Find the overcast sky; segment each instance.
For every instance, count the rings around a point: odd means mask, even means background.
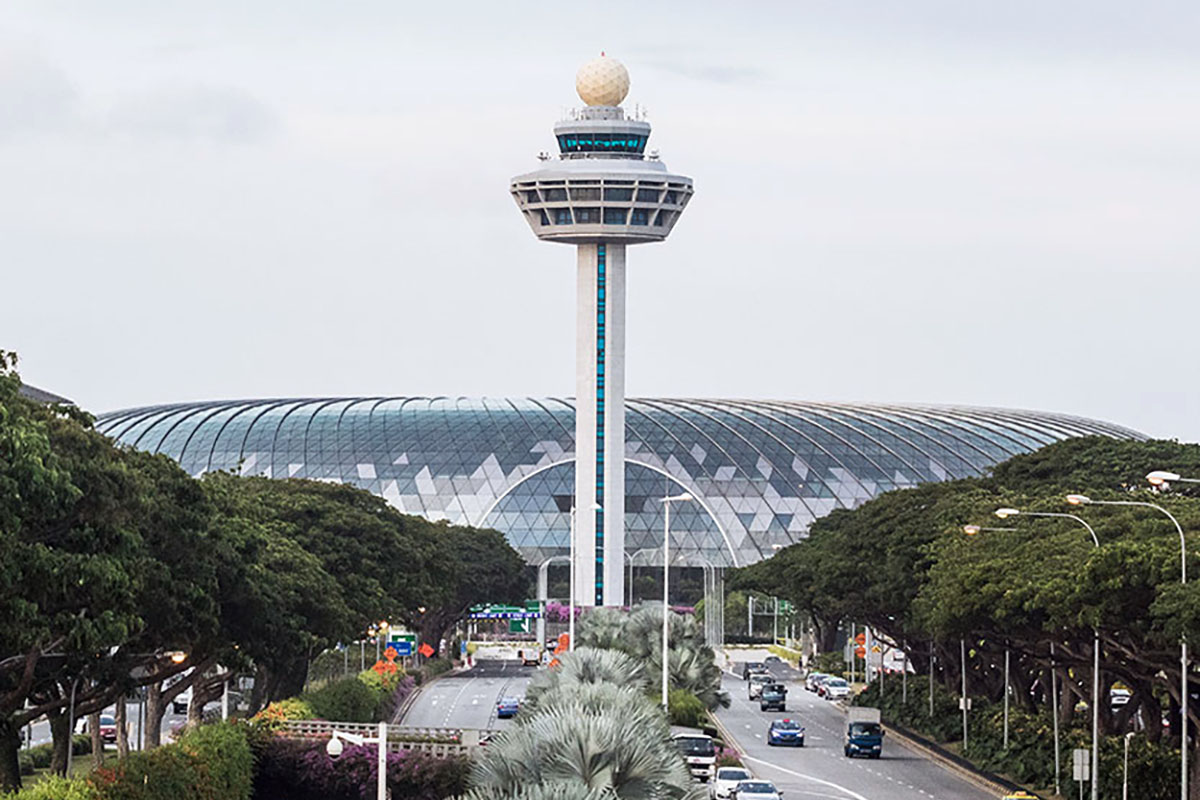
[[[573,392],[573,252],[535,240],[506,191],[509,177],[535,167],[563,110],[575,105],[574,70],[602,50],[626,63],[633,79],[629,103],[646,105],[664,162],[695,180],[697,194],[668,242],[630,250],[627,387],[630,395],[930,402],[1022,407],[1092,416],[1165,437],[1200,440],[1200,220],[1200,3],[1091,0],[719,3],[213,2],[0,0],[0,348],[19,351],[25,379],[96,410],[196,399],[359,394],[568,395]]]

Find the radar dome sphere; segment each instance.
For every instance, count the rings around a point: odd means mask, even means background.
[[[576,77],[576,88],[579,96],[587,106],[619,106],[628,93],[630,82],[628,71],[622,63],[612,58],[602,56],[583,65],[579,70]]]

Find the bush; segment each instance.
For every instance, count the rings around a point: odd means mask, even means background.
[[[77,734],[72,737],[72,753],[76,756],[90,754],[92,751],[92,745],[91,736],[84,734]]]
[[[5,800],[99,800],[100,796],[92,783],[83,778],[66,779],[56,776],[47,776],[32,786],[15,793],[0,795]]]
[[[298,698],[291,698],[271,703],[252,718],[253,723],[260,729],[268,732],[280,729],[285,721],[313,719],[313,712],[306,702]]]
[[[355,800],[374,796],[376,752],[374,747],[347,747],[337,760],[326,755],[324,741],[314,742],[271,738],[259,752],[254,795],[257,800]],[[438,758],[414,751],[388,754],[387,777],[392,796],[409,800],[438,800],[465,792],[468,761],[462,758]]]
[[[450,671],[453,667],[453,662],[447,658],[434,658],[424,662],[420,669],[421,678],[421,682],[426,682],[432,678]]]
[[[382,702],[388,693],[381,683],[372,687],[358,677],[349,677],[331,682],[322,688],[302,695],[301,700],[308,706],[315,718],[341,722],[368,723],[378,721],[378,713]]]
[[[701,728],[705,723],[707,716],[707,711],[704,705],[694,694],[684,689],[671,689],[668,695],[668,708],[671,724],[681,726],[693,728]]]
[[[42,744],[30,748],[26,751],[34,767],[38,769],[44,769],[49,767],[51,763],[53,754],[53,748],[51,744]]]
[[[197,758],[204,768],[204,780],[214,797],[224,800],[249,800],[253,782],[253,758],[245,732],[233,723],[220,723],[200,726],[187,731],[176,746],[186,753]]]
[[[846,663],[841,653],[833,652],[819,653],[810,663],[810,668],[814,671],[841,677],[845,677],[848,670]]]

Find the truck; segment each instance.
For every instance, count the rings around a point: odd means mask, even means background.
[[[692,776],[698,779],[703,783],[707,783],[714,778],[716,769],[716,747],[711,737],[700,732],[686,729],[673,730],[672,738],[683,757]]]
[[[862,707],[850,707],[848,714],[848,719],[843,751],[846,757],[864,756],[877,759],[881,757],[882,741],[884,734],[881,722],[881,713],[878,708]]]
[[[529,645],[518,651],[517,655],[523,666],[539,666],[542,661],[541,649],[536,645]]]

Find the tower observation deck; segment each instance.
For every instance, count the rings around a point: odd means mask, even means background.
[[[692,179],[670,172],[653,151],[645,152],[652,126],[643,119],[628,118],[621,104],[629,90],[629,74],[619,61],[603,56],[584,65],[577,74],[576,89],[585,106],[554,126],[559,152],[557,159],[543,156],[543,168],[512,178],[509,190],[538,239],[577,245],[575,521],[574,534],[576,604],[585,605],[621,605],[624,597],[625,313],[626,245],[665,240],[693,194]]]

